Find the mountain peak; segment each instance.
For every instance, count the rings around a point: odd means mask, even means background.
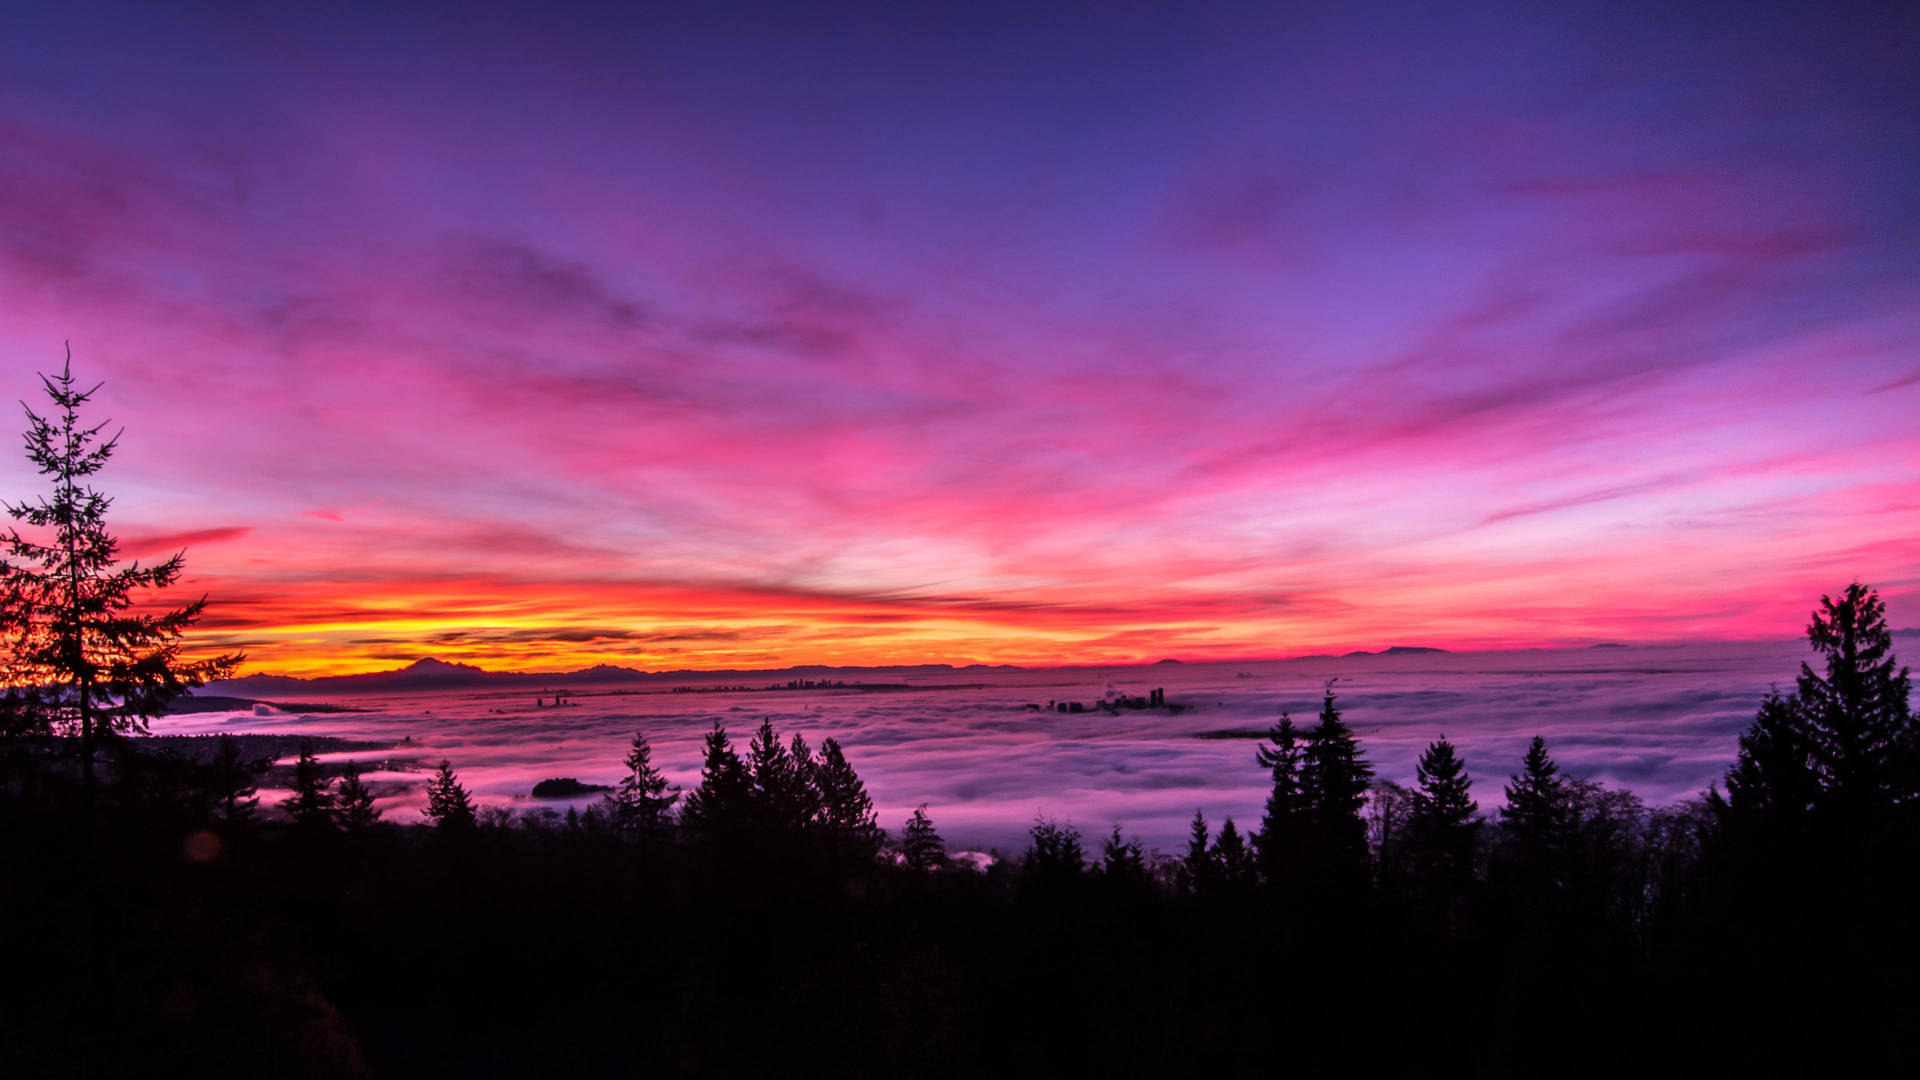
[[[475,665],[444,661],[434,657],[423,657],[401,669],[399,673],[418,675],[443,676],[476,674],[483,673],[483,669]]]

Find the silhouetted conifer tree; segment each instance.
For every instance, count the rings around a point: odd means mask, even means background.
[[[1543,737],[1537,735],[1531,740],[1520,774],[1513,775],[1504,790],[1508,804],[1501,810],[1502,824],[1517,843],[1521,860],[1538,876],[1556,877],[1560,871],[1571,828],[1569,794],[1566,786],[1549,754]]]
[[[1727,793],[1709,792],[1709,804],[1725,824],[1737,831],[1783,836],[1802,832],[1819,792],[1819,779],[1815,770],[1810,733],[1795,698],[1782,697],[1775,689],[1763,699],[1752,725],[1740,738],[1736,761],[1725,776]]]
[[[1029,831],[1030,842],[1023,856],[1022,871],[1029,883],[1045,887],[1063,885],[1082,876],[1085,868],[1085,858],[1081,835],[1071,824],[1063,824],[1040,814]]]
[[[1711,791],[1707,802],[1732,839],[1743,844],[1783,844],[1819,824],[1825,836],[1863,836],[1884,810],[1920,799],[1920,726],[1910,709],[1910,674],[1895,658],[1883,604],[1876,592],[1855,582],[1837,599],[1824,595],[1806,630],[1810,645],[1824,656],[1824,674],[1803,662],[1795,695],[1783,698],[1775,689],[1763,700],[1754,721],[1741,738],[1737,758],[1725,777],[1726,795]]]
[[[1229,889],[1243,890],[1255,884],[1257,871],[1255,862],[1232,818],[1228,816],[1222,824],[1211,853],[1214,877]]]
[[[1883,603],[1876,592],[1855,582],[1836,600],[1825,595],[1807,630],[1811,645],[1826,657],[1824,675],[1803,662],[1798,682],[1798,706],[1805,720],[1813,762],[1820,787],[1815,803],[1852,821],[1919,795],[1910,785],[1914,779],[1904,759],[1914,751],[1915,720],[1910,710],[1910,670],[1897,665]]]
[[[802,734],[796,732],[789,745],[789,756],[792,762],[795,779],[792,791],[793,813],[801,822],[815,822],[820,814],[819,761]]]
[[[1290,866],[1299,860],[1307,808],[1302,778],[1303,752],[1300,737],[1289,715],[1284,713],[1277,724],[1268,731],[1268,744],[1256,749],[1256,760],[1269,771],[1272,785],[1267,800],[1260,829],[1254,838],[1260,869],[1271,883],[1283,880]]]
[[[1352,889],[1363,883],[1367,873],[1368,853],[1363,813],[1373,772],[1336,705],[1336,699],[1329,683],[1317,727],[1309,734],[1303,755],[1302,788],[1312,833],[1310,843],[1315,851],[1316,876],[1327,886]]]
[[[733,749],[724,727],[717,722],[706,737],[704,761],[699,785],[685,796],[681,817],[682,825],[693,837],[711,841],[738,834],[747,828],[752,817],[755,800],[753,779],[745,764]]]
[[[1188,892],[1203,892],[1211,886],[1213,877],[1213,867],[1209,847],[1210,833],[1203,809],[1197,809],[1190,827],[1189,843],[1180,868],[1181,883]]]
[[[605,797],[607,816],[613,826],[629,837],[657,837],[670,825],[671,810],[680,797],[679,789],[670,787],[665,775],[651,763],[651,746],[644,733],[636,732],[624,761],[627,771],[614,792]]]
[[[870,856],[877,851],[884,835],[878,824],[877,814],[863,783],[844,755],[837,741],[830,737],[822,741],[816,775],[819,798],[819,822],[843,849],[851,853]]]
[[[311,829],[331,826],[334,797],[332,791],[333,779],[326,776],[323,768],[314,756],[310,742],[302,742],[291,782],[291,795],[280,804],[297,826]]]
[[[913,813],[903,828],[901,850],[906,867],[918,871],[944,869],[949,861],[943,842],[927,813],[927,804],[922,803]]]
[[[270,763],[243,759],[238,742],[230,736],[222,735],[218,742],[216,752],[209,766],[209,788],[224,820],[233,824],[252,819],[258,807],[256,777],[267,769]]]
[[[183,572],[184,551],[152,566],[119,563],[117,540],[106,530],[105,517],[112,499],[90,487],[88,479],[105,467],[120,437],[101,438],[107,423],[83,424],[79,412],[100,386],[82,390],[71,374],[70,353],[60,376],[40,376],[54,413],[45,418],[28,408],[27,457],[51,483],[51,492],[25,504],[4,504],[13,519],[46,531],[45,542],[22,535],[15,526],[0,534],[7,558],[0,561],[0,684],[35,688],[11,703],[17,714],[10,727],[41,728],[78,735],[85,799],[90,807],[95,799],[95,749],[100,737],[146,730],[146,720],[160,713],[172,698],[229,673],[244,657],[236,654],[194,661],[181,656],[181,637],[203,612],[206,598],[169,611],[134,611],[138,593],[171,587]]]
[[[1415,853],[1415,864],[1426,886],[1454,896],[1472,882],[1477,803],[1471,798],[1472,781],[1454,746],[1443,736],[1429,745],[1416,764],[1417,787],[1413,796],[1413,812],[1409,830]]]
[[[764,720],[749,745],[748,759],[755,799],[764,829],[788,832],[797,831],[808,823],[803,811],[811,802],[807,779],[800,774],[789,751],[772,726],[769,718]]]
[[[438,829],[455,832],[471,829],[477,824],[477,815],[468,791],[459,783],[449,760],[443,759],[427,789],[428,805],[423,813]]]
[[[350,833],[364,832],[376,823],[380,815],[372,792],[362,781],[357,763],[347,762],[334,797],[335,805],[334,812],[336,823]]]
[[[1115,824],[1109,837],[1103,842],[1102,857],[1099,867],[1101,876],[1110,889],[1126,892],[1142,892],[1151,884],[1144,851],[1138,842],[1124,839],[1120,824]]]

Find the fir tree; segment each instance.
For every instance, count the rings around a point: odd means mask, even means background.
[[[167,611],[147,611],[141,594],[171,587],[184,571],[184,551],[151,566],[119,562],[117,542],[104,523],[112,499],[91,487],[90,478],[107,464],[120,436],[101,437],[108,423],[85,424],[79,414],[99,386],[82,390],[71,373],[70,353],[60,376],[40,376],[53,410],[46,418],[27,408],[26,456],[51,484],[51,491],[23,504],[4,504],[12,518],[44,532],[35,540],[10,527],[0,534],[7,558],[0,560],[0,684],[35,689],[13,700],[16,713],[31,707],[32,716],[15,716],[8,725],[77,735],[86,804],[95,803],[95,752],[100,738],[146,731],[146,720],[161,713],[172,698],[231,672],[244,657],[234,654],[195,661],[182,657],[181,636],[202,614],[206,598]]]
[[[670,822],[671,809],[680,798],[679,788],[670,788],[666,776],[651,763],[651,746],[644,733],[636,732],[624,761],[627,771],[614,792],[605,798],[607,817],[615,827],[628,836],[658,836]]]
[[[704,758],[700,783],[685,796],[681,819],[683,827],[693,836],[711,841],[738,835],[747,827],[755,801],[752,778],[745,764],[734,750],[723,726],[717,722],[706,737]]]
[[[1257,763],[1269,770],[1272,785],[1266,804],[1260,829],[1254,838],[1260,868],[1270,882],[1280,882],[1285,876],[1289,865],[1299,859],[1302,829],[1306,810],[1302,773],[1302,747],[1298,733],[1289,715],[1284,712],[1279,722],[1268,731],[1268,744],[1256,750]]]
[[[1229,888],[1239,890],[1250,888],[1256,881],[1256,868],[1254,860],[1232,818],[1228,817],[1223,822],[1210,855],[1215,878]]]
[[[947,866],[948,858],[943,841],[926,812],[928,805],[923,803],[912,813],[903,830],[901,849],[906,866],[913,870],[922,872],[943,869]]]
[[[1029,831],[1029,845],[1024,854],[1022,866],[1023,877],[1031,884],[1044,888],[1060,887],[1080,878],[1085,871],[1085,858],[1081,835],[1072,825],[1055,821],[1042,814],[1038,816]]]
[[[324,769],[313,754],[311,743],[302,741],[291,784],[291,795],[280,804],[297,826],[311,829],[325,827],[331,825],[334,800],[332,789],[333,779],[325,775]]]
[[[437,828],[450,832],[470,830],[476,826],[477,814],[468,792],[458,781],[449,760],[443,759],[427,789],[428,801],[424,814]]]
[[[216,752],[209,766],[209,787],[223,819],[231,824],[252,820],[258,806],[256,778],[270,763],[243,759],[238,742],[230,736],[222,735],[218,742]]]
[[[1521,859],[1539,876],[1557,877],[1570,839],[1570,795],[1556,765],[1548,754],[1544,738],[1537,734],[1531,741],[1523,762],[1522,774],[1513,775],[1504,790],[1507,804],[1501,811],[1502,824],[1517,842]]]
[[[1182,884],[1188,892],[1203,892],[1211,886],[1213,878],[1213,866],[1209,848],[1209,827],[1202,809],[1197,809],[1190,827],[1190,836],[1188,846],[1180,867]]]
[[[1123,838],[1120,824],[1115,824],[1109,837],[1103,842],[1102,857],[1099,867],[1102,880],[1111,888],[1123,891],[1143,891],[1149,883],[1145,854],[1138,841],[1128,841]]]
[[[1897,665],[1883,603],[1876,592],[1856,582],[1850,585],[1838,600],[1824,596],[1807,629],[1809,641],[1825,658],[1824,675],[1803,662],[1798,682],[1798,706],[1804,717],[1812,759],[1820,787],[1817,803],[1852,820],[1915,797],[1905,757],[1912,752],[1915,723],[1910,707],[1910,670]]]
[[[816,774],[820,808],[817,819],[836,842],[851,852],[870,854],[877,851],[884,834],[878,824],[877,814],[863,783],[844,755],[837,741],[829,737],[822,741]]]
[[[1362,817],[1373,772],[1343,720],[1329,682],[1316,728],[1309,734],[1303,756],[1301,784],[1320,878],[1326,885],[1353,887],[1365,878],[1367,863],[1366,825]]]
[[[337,824],[349,833],[361,833],[372,827],[380,816],[373,793],[362,781],[357,763],[347,762],[335,793],[334,815]]]
[[[1709,804],[1731,828],[1779,836],[1800,833],[1819,794],[1819,779],[1815,769],[1811,736],[1796,698],[1782,697],[1775,688],[1763,700],[1749,729],[1740,738],[1736,761],[1725,776],[1727,794],[1709,793]]]
[[[1417,789],[1414,793],[1410,837],[1416,853],[1416,864],[1428,884],[1454,894],[1471,882],[1475,834],[1479,825],[1474,816],[1479,806],[1471,797],[1472,780],[1454,746],[1443,736],[1429,745],[1416,764]]]
[[[787,745],[783,744],[769,720],[765,719],[750,743],[747,759],[752,779],[753,794],[762,827],[777,832],[797,832],[812,822],[816,801],[812,788],[814,768],[810,762],[804,769],[798,765]]]
[[[796,733],[791,740],[788,753],[791,760],[795,779],[791,794],[793,803],[792,812],[799,821],[806,822],[815,822],[820,812],[819,762],[802,734]]]

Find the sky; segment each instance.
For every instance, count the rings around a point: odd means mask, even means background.
[[[653,669],[932,662],[1046,664],[1279,656],[1403,644],[1464,648],[1793,637],[1821,595],[1859,579],[1882,589],[1896,625],[1920,625],[1920,13],[1913,5],[1387,5],[1035,4],[785,5],[75,5],[12,12],[0,48],[0,388],[29,402],[66,343],[124,440],[102,482],[128,557],[189,553],[183,597],[211,596],[197,645],[245,649],[248,670],[312,674],[384,669],[424,655],[534,671],[618,663]],[[23,458],[0,459],[0,494],[28,498],[38,483]]]

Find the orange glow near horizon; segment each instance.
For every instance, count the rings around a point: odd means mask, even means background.
[[[1417,605],[1453,603],[1470,590],[1439,588],[1426,595],[1379,595],[1380,607],[1302,596],[1276,607],[1216,598],[1142,595],[1130,603],[1000,602],[985,605],[943,598],[868,598],[739,588],[475,581],[365,582],[360,593],[313,582],[258,595],[215,587],[206,617],[191,638],[196,651],[245,650],[244,672],[312,677],[389,670],[426,656],[499,670],[559,673],[604,664],[652,670],[754,670],[803,665],[1010,664],[1029,667],[1251,659],[1418,644],[1458,650],[1578,646],[1604,641],[1657,642],[1794,636],[1818,588],[1813,582],[1783,587],[1767,600],[1704,615],[1629,608],[1618,598],[1595,598],[1587,611],[1563,597],[1546,604],[1522,583],[1479,590],[1487,600],[1515,605],[1439,616]]]

